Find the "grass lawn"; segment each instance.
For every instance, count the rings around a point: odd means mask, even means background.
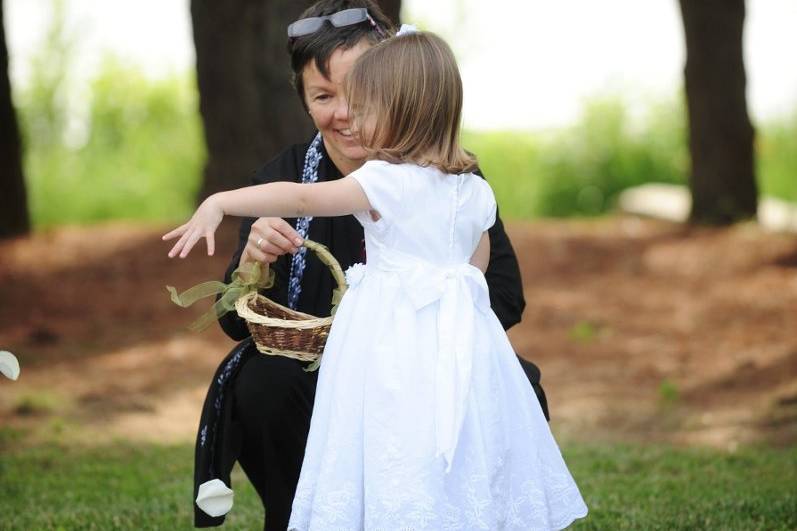
[[[657,446],[623,445],[567,445],[562,450],[591,510],[587,519],[577,524],[574,529],[694,530],[703,529],[742,530],[797,530],[797,448],[782,450],[763,448],[744,448],[733,453]],[[6,444],[0,455],[0,512],[3,529],[37,530],[42,529],[191,529],[192,448],[188,446],[127,445],[122,443],[92,449],[52,446],[14,450]],[[259,500],[239,469],[234,476],[235,506],[223,529],[257,529],[262,525]]]

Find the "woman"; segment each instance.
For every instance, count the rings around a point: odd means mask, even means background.
[[[232,339],[243,340],[220,365],[209,390],[202,412],[196,449],[195,478],[195,498],[201,485],[216,478],[230,486],[230,469],[237,459],[262,499],[266,513],[264,530],[286,530],[306,442],[314,398],[317,373],[304,371],[306,364],[285,357],[262,355],[255,350],[244,321],[231,312],[220,319],[221,326]],[[368,48],[394,32],[391,23],[371,0],[322,0],[310,7],[289,29],[289,48],[296,89],[319,134],[307,144],[292,146],[258,171],[253,179],[254,185],[278,180],[319,181],[338,179],[363,165],[366,153],[351,135],[342,83],[355,60]],[[317,258],[296,247],[296,238],[309,238],[327,245],[344,269],[365,259],[362,227],[353,216],[336,218],[244,220],[241,227],[239,245],[224,278],[229,282],[232,271],[244,262],[255,260],[270,263],[277,277],[273,288],[264,293],[273,300],[312,315],[329,315],[334,281],[327,269]],[[499,218],[489,233],[492,247],[487,276],[492,307],[506,329],[519,322],[525,304],[516,257]],[[520,360],[547,416],[547,406],[536,366]],[[222,524],[224,516],[212,517],[195,506],[195,526],[202,527]]]

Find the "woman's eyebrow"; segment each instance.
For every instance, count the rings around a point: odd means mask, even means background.
[[[308,93],[313,92],[326,92],[330,91],[329,84],[309,84],[308,86],[307,84],[307,89]]]

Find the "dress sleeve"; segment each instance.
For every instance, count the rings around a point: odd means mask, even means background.
[[[381,217],[387,220],[393,220],[400,217],[404,195],[404,181],[398,166],[390,163],[379,161],[371,161],[350,174],[360,185],[367,197],[372,209],[377,211]]]
[[[476,179],[480,188],[482,211],[481,209],[482,230],[486,231],[493,227],[496,221],[497,205],[493,191],[487,181],[477,176]]]

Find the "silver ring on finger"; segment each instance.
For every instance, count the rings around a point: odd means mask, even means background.
[[[261,237],[257,240],[256,244],[257,248],[262,250],[261,245],[262,241],[263,243],[263,238]]]

